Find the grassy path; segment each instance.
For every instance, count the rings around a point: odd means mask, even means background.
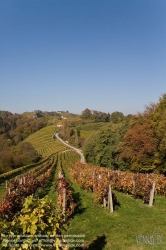
[[[166,249],[166,216],[162,215],[166,213],[166,199],[163,197],[155,197],[155,206],[150,208],[142,203],[142,200],[136,200],[132,197],[118,192],[114,192],[116,195],[120,204],[120,205],[115,212],[111,213],[106,209],[102,208],[101,205],[94,203],[92,194],[80,189],[77,184],[73,183],[72,186],[76,200],[82,205],[76,212],[74,216],[70,221],[70,224],[67,230],[66,234],[72,235],[75,234],[85,234],[85,241],[86,249],[103,250],[101,249],[110,250],[149,250],[151,249],[162,250]],[[65,168],[64,169],[65,175],[72,181]]]
[[[53,174],[50,179],[47,183],[45,187],[42,188],[37,195],[40,197],[38,198],[42,198],[46,195],[56,203],[57,198],[57,194],[58,193],[54,192],[55,186],[55,179],[57,178],[58,174],[58,167],[57,169],[58,163],[58,158],[57,160],[58,155],[56,154],[54,157],[54,162],[56,162],[56,164]]]

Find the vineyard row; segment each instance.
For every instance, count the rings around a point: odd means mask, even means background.
[[[17,212],[21,210],[24,202],[24,199],[28,196],[34,194],[41,188],[46,185],[47,182],[50,178],[55,168],[56,164],[52,161],[53,162],[49,162],[41,166],[38,166],[42,169],[36,169],[27,173],[27,174],[21,176],[21,178],[16,178],[8,182],[6,189],[6,193],[0,205],[0,218],[5,218],[8,220],[12,220]]]
[[[165,176],[161,175],[151,174],[145,174],[137,173],[137,174],[126,172],[109,170],[109,169],[97,166],[93,167],[87,164],[83,164],[79,162],[75,163],[69,163],[69,157],[70,159],[69,153],[66,153],[64,159],[67,170],[72,178],[79,184],[81,188],[93,192],[95,196],[95,200],[100,203],[103,203],[104,198],[108,197],[109,185],[110,185],[112,189],[129,194],[133,195],[134,198],[142,198],[145,203],[149,203],[150,199],[150,195],[153,187],[154,190],[154,183],[155,185],[155,193],[166,196],[166,180]]]

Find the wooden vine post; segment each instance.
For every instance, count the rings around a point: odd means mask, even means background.
[[[63,201],[62,206],[64,217],[65,218],[66,204],[66,188],[63,189],[63,195],[62,193],[63,197]]]
[[[135,181],[134,177],[132,177],[133,189],[135,189]]]
[[[109,185],[108,199],[108,210],[109,208],[112,213],[113,211],[113,206],[112,193],[111,186]]]
[[[152,183],[152,188],[150,192],[149,206],[152,206],[153,204],[154,195],[155,187],[155,182]]]
[[[132,192],[135,197],[135,180],[133,176],[132,178]]]
[[[103,207],[106,207],[106,200],[104,196],[103,201]]]
[[[146,184],[148,184],[148,172],[146,175]]]
[[[95,175],[95,171],[93,171],[93,178],[92,176],[93,180],[93,193],[94,191],[94,183]]]

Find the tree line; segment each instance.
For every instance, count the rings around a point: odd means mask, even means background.
[[[130,115],[126,117],[122,117],[119,121],[111,120],[110,121],[107,127],[105,127],[96,134],[89,139],[84,146],[84,154],[87,162],[97,165],[108,167],[112,169],[117,169],[138,172],[147,172],[166,173],[166,94],[162,94],[157,104],[151,103],[150,105],[146,106],[144,112],[135,114],[137,115]]]

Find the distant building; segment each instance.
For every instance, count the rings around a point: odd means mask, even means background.
[[[62,116],[60,117],[63,119],[68,119],[66,117]]]
[[[61,123],[60,121],[58,124],[57,122],[57,127],[62,127],[63,125],[62,121]]]

